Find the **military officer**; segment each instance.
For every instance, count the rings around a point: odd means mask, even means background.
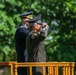
[[[26,45],[28,56],[28,62],[46,62],[46,53],[44,49],[43,43],[42,42],[47,36],[48,31],[48,27],[47,23],[42,23],[42,25],[40,25],[41,23],[41,15],[40,14],[34,18],[30,20],[27,21],[30,23],[29,27],[31,31],[28,35],[26,39]],[[33,75],[42,75],[42,68],[40,67],[34,67],[33,70]],[[29,71],[27,72],[29,73]],[[44,26],[44,24],[45,24],[45,25]],[[29,75],[30,74],[28,74],[28,75]]]
[[[21,18],[21,22],[16,31],[15,36],[15,42],[17,55],[17,62],[23,62],[27,61],[27,57],[26,48],[26,38],[29,32],[28,27],[29,23],[27,22],[26,21],[30,19],[32,19],[33,15],[33,12],[26,12],[25,14],[21,14],[19,17]],[[24,75],[28,72],[25,72],[25,68],[20,68],[22,67],[18,68],[18,75]],[[24,53],[25,51],[25,55]],[[25,60],[25,58],[26,58],[26,59]]]

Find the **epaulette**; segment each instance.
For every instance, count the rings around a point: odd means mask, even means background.
[[[29,28],[26,26],[20,26],[20,28]]]

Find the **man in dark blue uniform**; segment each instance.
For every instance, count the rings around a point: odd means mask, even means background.
[[[19,17],[21,18],[21,22],[16,31],[15,36],[15,42],[17,55],[17,62],[23,62],[27,61],[27,57],[26,46],[26,38],[29,32],[28,27],[29,23],[27,22],[26,21],[30,19],[32,19],[33,15],[33,12],[28,12],[25,14],[21,14]],[[27,73],[25,69],[27,68],[23,68],[21,67],[19,68],[18,69],[18,75],[26,75],[26,73]],[[24,53],[25,50],[25,55]]]

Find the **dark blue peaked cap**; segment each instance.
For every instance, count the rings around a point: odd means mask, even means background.
[[[20,18],[31,18],[32,20],[33,16],[33,12],[31,11],[32,12],[27,12],[24,14],[19,15]]]
[[[36,21],[41,20],[41,14],[38,15],[34,17],[34,18],[27,21],[27,22],[31,23],[35,23]]]

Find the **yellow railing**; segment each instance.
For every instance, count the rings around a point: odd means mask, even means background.
[[[10,75],[14,75],[14,64],[17,62],[0,62],[0,66],[9,66],[10,68]]]
[[[6,65],[10,66],[11,73],[10,71],[11,74],[9,75],[18,75],[17,72],[17,68],[20,67],[29,67],[30,73],[28,74],[32,75],[32,67],[42,67],[42,69],[43,75],[60,75],[58,74],[62,75],[74,75],[74,69],[75,63],[73,62],[27,62],[23,63],[25,62],[20,63],[14,62],[1,62],[0,65]],[[46,70],[45,72],[46,66],[48,69],[48,74],[46,74]],[[61,74],[60,73],[61,71]]]

